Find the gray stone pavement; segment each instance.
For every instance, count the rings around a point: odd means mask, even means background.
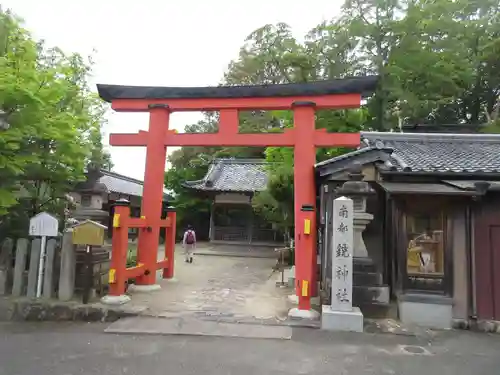
[[[290,288],[279,288],[275,286],[280,273],[272,273],[272,268],[277,262],[273,259],[218,256],[200,255],[196,256],[192,264],[184,262],[184,256],[181,247],[177,247],[175,257],[175,280],[162,280],[160,271],[157,276],[158,282],[161,286],[161,290],[145,293],[131,292],[132,301],[127,304],[131,306],[147,306],[144,315],[171,318],[189,316],[223,318],[231,321],[256,320],[267,320],[282,321],[286,319],[288,311],[293,306],[288,302],[287,295],[293,293]]]
[[[309,329],[293,328],[294,332],[291,340],[272,340],[178,336],[142,336],[103,334],[106,325],[97,323],[87,324],[59,323],[40,323],[0,324],[0,374],[13,375],[124,375],[163,375],[167,374],[184,375],[198,374],[211,375],[295,374],[334,375],[388,374],[407,375],[437,374],[442,375],[491,375],[500,373],[500,339],[496,336],[455,331],[442,333],[429,340],[416,337],[381,334],[330,333]]]

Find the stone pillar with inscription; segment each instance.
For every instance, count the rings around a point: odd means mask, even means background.
[[[333,235],[332,258],[331,304],[322,306],[321,328],[325,330],[340,331],[363,332],[363,315],[359,308],[352,305],[353,278],[354,232],[354,220],[353,200],[346,197],[341,197],[334,200],[333,207],[332,233]]]

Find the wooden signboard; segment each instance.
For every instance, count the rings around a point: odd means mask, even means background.
[[[58,229],[59,223],[57,219],[51,215],[45,212],[41,212],[30,219],[29,234],[30,236],[51,237],[58,237]]]
[[[87,220],[81,223],[80,223],[73,227],[73,231],[72,236],[74,246],[75,245],[100,246],[104,244],[105,231],[107,227],[99,223],[89,220]]]
[[[92,246],[102,246],[104,242],[105,231],[107,227],[99,223],[89,220],[85,221],[80,223],[73,227],[72,238],[74,245],[84,245],[86,249],[84,261],[85,267],[85,281],[83,293],[83,303],[86,304],[89,302],[90,294],[93,284],[93,278],[94,276],[92,262]]]

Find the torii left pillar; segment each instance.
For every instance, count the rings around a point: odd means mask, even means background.
[[[164,140],[169,128],[170,112],[168,105],[158,104],[149,105],[149,126],[147,142],[145,172],[144,181],[148,181],[144,185],[141,211],[141,215],[147,218],[148,226],[146,230],[139,231],[138,244],[137,262],[147,265],[153,265],[157,262],[162,205],[166,157],[166,148]],[[151,270],[147,269],[144,274],[136,279],[134,290],[151,291],[161,288],[156,282],[156,269]]]

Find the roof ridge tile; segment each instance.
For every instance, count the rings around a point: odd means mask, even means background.
[[[496,143],[500,143],[500,134],[487,133],[477,134],[465,134],[443,133],[417,133],[395,132],[370,132],[362,131],[360,133],[362,139],[366,139],[370,142],[378,140],[383,141],[429,142],[475,142]]]

